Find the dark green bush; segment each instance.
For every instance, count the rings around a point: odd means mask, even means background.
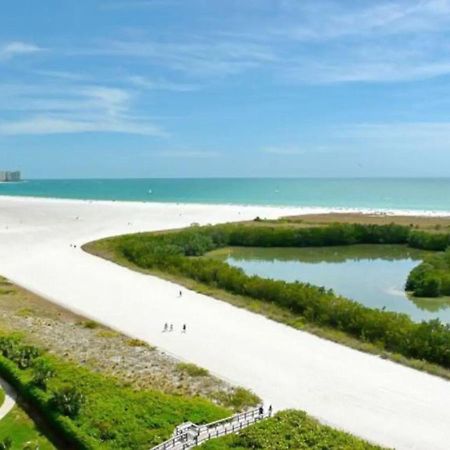
[[[33,364],[33,378],[32,382],[38,387],[46,391],[48,380],[55,375],[54,369],[48,360],[44,358],[38,358]]]
[[[346,433],[321,424],[302,411],[288,410],[276,414],[273,418],[260,422],[245,429],[238,434],[209,441],[200,448],[207,450],[227,450],[231,449],[242,450],[366,450],[377,450],[382,448]]]
[[[68,385],[69,386],[64,386],[56,391],[51,399],[51,404],[53,408],[61,414],[67,416],[71,418],[75,418],[79,413],[83,403],[84,403],[84,396],[76,387]]]
[[[420,297],[435,297],[447,295],[450,295],[450,246],[445,252],[429,257],[417,267],[413,269],[409,275],[406,285],[406,290],[413,292],[413,295]]]

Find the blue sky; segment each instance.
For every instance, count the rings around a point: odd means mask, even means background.
[[[28,178],[85,177],[308,176],[450,176],[450,0],[335,1],[305,0],[19,0],[2,2],[0,18],[0,168],[20,168]]]

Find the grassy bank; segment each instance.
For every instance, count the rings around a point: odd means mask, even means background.
[[[192,227],[187,230],[125,236],[103,240],[86,245],[86,250],[125,265],[179,282],[189,287],[263,314],[269,317],[362,350],[380,354],[399,362],[449,378],[450,356],[450,328],[436,321],[415,324],[407,315],[371,309],[334,294],[328,290],[304,283],[290,283],[247,276],[240,270],[229,266],[225,263],[198,257],[211,250],[228,246],[261,246],[266,247],[350,245],[357,243],[407,244],[412,247],[436,250],[445,249],[450,239],[447,233],[417,230],[415,226],[391,225],[365,225],[343,224],[313,227],[284,219],[278,222],[257,220],[250,223],[209,227]]]
[[[218,406],[204,398],[169,395],[161,392],[148,390],[136,390],[112,377],[97,373],[46,353],[40,349],[23,343],[17,336],[3,335],[0,339],[0,375],[12,385],[21,396],[35,408],[57,434],[67,442],[68,448],[87,449],[147,449],[169,437],[177,425],[188,420],[197,423],[205,423],[225,417],[230,414],[229,410]]]
[[[346,433],[321,424],[301,411],[283,411],[272,418],[243,430],[240,434],[212,440],[200,447],[205,450],[249,450],[253,449],[268,450],[376,450],[381,448]]]

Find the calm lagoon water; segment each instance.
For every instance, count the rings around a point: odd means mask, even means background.
[[[98,200],[113,200],[221,204],[242,204],[340,208],[439,211],[450,212],[450,178],[379,178],[375,179],[341,178],[284,178],[234,178],[160,179],[107,179],[29,180],[19,183],[0,183],[0,195],[27,196]]]
[[[307,248],[231,248],[211,253],[213,257],[221,258],[231,265],[242,268],[247,274],[288,281],[301,281],[333,289],[336,293],[360,302],[371,308],[385,308],[389,310],[408,314],[416,321],[438,318],[450,324],[450,298],[438,299],[418,299],[408,296],[403,289],[409,273],[421,260],[426,253],[419,250],[410,249],[404,246],[380,245],[356,245],[354,246]]]

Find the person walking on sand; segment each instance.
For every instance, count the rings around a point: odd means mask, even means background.
[[[163,332],[167,332],[168,330],[168,325],[166,322],[164,325]]]
[[[186,324],[183,324],[182,328],[182,332],[185,333],[186,333],[186,328],[187,330]]]
[[[168,331],[173,332],[173,324],[170,324],[170,330]]]
[[[182,297],[182,292],[180,289],[179,293],[179,297]]]

